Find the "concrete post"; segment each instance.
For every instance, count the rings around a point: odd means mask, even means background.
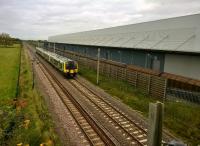
[[[150,103],[149,106],[149,120],[148,137],[148,146],[161,146],[162,140],[162,129],[163,113],[163,104],[159,102],[155,103]]]
[[[98,48],[97,61],[97,84],[99,84],[99,71],[100,57],[100,48]]]

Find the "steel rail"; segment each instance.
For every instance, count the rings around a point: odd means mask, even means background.
[[[39,64],[40,68],[51,84],[59,97],[61,100],[65,105],[68,110],[73,118],[75,120],[82,132],[85,136],[90,145],[94,145],[92,141],[91,140],[88,135],[80,124],[80,123],[75,116],[73,112],[66,104],[63,98],[62,99],[62,95],[58,91],[53,83],[53,82],[48,75],[44,68],[45,64],[44,66],[44,62],[43,64],[37,55],[36,56],[32,49],[30,51],[33,58],[38,60],[41,64]]]
[[[70,110],[70,113],[78,125],[82,132],[84,134],[88,141],[90,145],[95,145],[91,140],[88,134],[87,133],[80,124],[80,123],[76,117],[75,116],[73,112],[66,104],[63,98],[62,99],[62,94],[61,96],[60,91],[59,93],[52,81],[48,76],[46,72],[45,73],[45,69],[40,67],[45,75],[48,79],[55,90],[56,92],[59,96],[62,101],[65,105],[68,110],[69,112]]]
[[[44,67],[48,72],[53,79],[65,94],[71,101],[83,116],[90,125],[103,141],[107,146],[114,146],[115,144],[108,136],[104,131],[103,129],[99,127],[96,123],[96,120],[90,116],[90,115],[80,104],[73,96],[60,82],[46,66],[44,64]]]
[[[89,88],[85,85],[75,78],[75,80],[85,88],[90,91],[90,92],[96,96],[104,102],[109,106],[112,108],[127,120],[131,122],[133,124],[144,133],[147,134],[147,131],[145,130],[137,124],[131,119],[125,115],[120,112],[117,108],[112,105],[107,102],[109,101],[107,101],[96,93],[91,89]]]
[[[142,143],[135,137],[130,133],[123,127],[122,128],[122,124],[121,126],[115,119],[112,118],[114,117],[112,117],[101,107],[91,99],[88,97],[86,93],[85,93],[81,90],[75,85],[74,84],[74,83],[70,81],[70,84],[71,82],[73,86],[78,90],[89,100],[90,100],[91,104],[92,103],[97,107],[106,115],[111,119],[112,119],[112,121],[124,131],[125,131],[127,135],[133,139],[138,145],[142,146],[145,144]],[[118,112],[118,113],[122,114],[119,112]]]

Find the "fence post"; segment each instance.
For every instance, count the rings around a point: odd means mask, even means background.
[[[102,63],[100,65],[100,71],[102,74],[106,74],[105,71],[105,65],[106,64]]]
[[[99,71],[100,57],[100,48],[98,48],[97,62],[97,84],[99,84]]]
[[[115,70],[116,68],[115,73],[116,71],[116,79],[118,79],[118,68],[116,66]]]
[[[32,65],[31,63],[32,67],[31,65],[32,69],[32,91],[34,88],[35,84],[35,80],[34,67],[34,60],[32,60]]]
[[[109,64],[109,77],[111,77],[111,64]]]
[[[50,43],[48,43],[48,52],[50,49]]]
[[[148,146],[161,146],[162,140],[162,129],[163,113],[163,104],[160,102],[156,102],[158,103],[150,103],[149,106],[149,120],[148,137]]]
[[[135,86],[137,89],[138,79],[138,72],[136,70],[136,75]]]
[[[21,61],[22,49],[23,45],[21,45],[19,49],[20,49],[19,52],[19,64],[18,73],[17,84],[16,89],[15,98],[17,98],[19,96],[20,92],[19,86],[20,82],[19,84],[20,80],[20,76],[21,68]]]
[[[54,44],[54,54],[55,52],[55,42]]]
[[[151,82],[151,75],[149,75],[148,86],[147,93],[150,94]]]
[[[75,60],[79,60],[76,58],[75,52],[73,52],[72,56]]]
[[[164,102],[166,98],[167,88],[168,79],[165,79],[164,92],[163,98],[163,102]]]
[[[126,67],[124,69],[124,79],[126,82],[127,78],[127,64]]]

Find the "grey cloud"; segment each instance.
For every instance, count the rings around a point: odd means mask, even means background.
[[[154,0],[55,0],[0,0],[0,32],[7,32],[17,37],[25,39],[47,39],[48,36],[51,35],[63,33],[69,33],[93,29],[108,27],[127,24],[158,19],[182,15],[196,13],[200,11],[200,1],[198,0]]]

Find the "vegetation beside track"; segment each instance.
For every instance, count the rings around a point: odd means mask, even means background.
[[[181,102],[165,101],[164,125],[175,135],[182,138],[184,140],[191,144],[191,145],[195,145],[200,144],[200,113],[199,115],[200,110],[200,106],[198,105],[187,103]],[[149,102],[156,102],[158,99],[151,97],[148,96],[143,94],[125,81],[116,80],[103,75],[100,75],[99,87],[100,87],[113,96],[119,99],[126,104],[135,110],[137,110],[143,114],[146,118],[148,116],[149,104]],[[86,67],[81,66],[79,69],[79,74],[87,79],[94,84],[96,84],[96,71],[90,69]]]
[[[17,97],[15,97],[18,74],[16,73],[18,69],[19,65],[19,56],[15,49],[10,50],[14,56],[9,55],[9,50],[4,51],[4,60],[0,61],[8,62],[12,62],[16,65],[10,65],[5,64],[6,69],[2,70],[8,75],[3,75],[8,78],[3,81],[6,86],[11,86],[7,80],[11,78],[13,87],[9,91],[12,93],[5,92],[3,98],[0,99],[0,145],[4,146],[10,145],[14,146],[20,143],[32,145],[40,145],[41,143],[45,143],[49,145],[56,145],[54,146],[60,145],[59,140],[54,131],[54,126],[51,119],[44,101],[40,95],[35,88],[32,88],[33,79],[31,65],[28,57],[25,53],[23,48],[22,50],[21,59],[21,66],[19,88],[19,93]],[[14,67],[15,67],[16,72],[10,71],[15,69],[9,69]],[[1,83],[0,88],[3,88]],[[0,47],[0,54],[2,53]],[[5,49],[10,49],[9,47]]]

